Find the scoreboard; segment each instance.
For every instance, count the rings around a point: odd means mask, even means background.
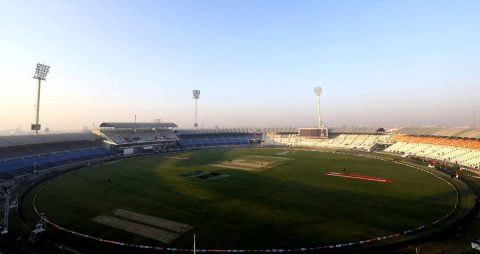
[[[299,136],[302,137],[314,138],[327,139],[328,137],[328,129],[326,128],[299,128]]]

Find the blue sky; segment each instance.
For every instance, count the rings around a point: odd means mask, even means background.
[[[472,106],[480,107],[480,15],[480,1],[179,1],[4,1],[0,10],[0,113],[0,129],[21,127],[27,129],[34,119],[36,82],[31,78],[36,62],[52,65],[51,71],[42,89],[41,124],[54,130],[72,130],[106,121],[132,121],[135,113],[139,121],[151,121],[158,118],[178,123],[182,128],[191,127],[193,123],[192,89],[200,89],[199,123],[205,127],[270,126],[312,126],[316,123],[313,86],[323,86],[322,108],[324,121],[328,126],[422,126],[431,125],[466,126],[472,124]]]

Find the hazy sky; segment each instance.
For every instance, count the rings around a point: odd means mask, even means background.
[[[27,130],[34,121],[36,82],[32,77],[37,61],[51,65],[51,71],[42,87],[41,124],[54,130],[73,130],[107,121],[132,121],[136,113],[138,121],[151,121],[158,118],[177,123],[184,128],[193,126],[193,105],[191,89],[200,89],[199,124],[207,127],[268,126],[313,126],[316,122],[313,86],[323,86],[322,108],[326,125],[377,126],[449,125],[463,126],[472,124],[472,106],[480,107],[480,1],[404,1],[283,1],[207,0],[137,1],[53,1],[5,1],[0,4],[0,129],[21,127]]]

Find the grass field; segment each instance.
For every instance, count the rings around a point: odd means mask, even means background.
[[[361,240],[397,232],[431,222],[448,213],[455,203],[456,195],[451,186],[427,173],[394,163],[349,155],[306,151],[294,151],[277,155],[283,150],[273,149],[239,149],[186,152],[176,154],[181,160],[161,155],[134,158],[95,168],[79,171],[54,180],[38,196],[37,203],[39,210],[45,213],[49,219],[67,228],[108,239],[162,246],[162,243],[143,236],[99,223],[92,219],[102,215],[110,214],[118,208],[194,227],[180,234],[169,246],[191,247],[193,232],[197,237],[197,248],[292,248]],[[283,160],[267,160],[268,166],[265,170],[247,170],[213,166],[228,161],[244,161],[261,156],[287,158]],[[324,172],[344,172],[391,179],[389,183],[325,176]],[[220,172],[229,176],[215,181],[181,176],[192,171]],[[50,236],[59,239],[65,237],[63,232],[51,231]]]

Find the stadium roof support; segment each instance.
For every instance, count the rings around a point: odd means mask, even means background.
[[[449,137],[460,138],[469,138],[480,139],[480,128],[426,128],[411,127],[407,128],[402,128],[395,133],[400,134],[410,135],[425,136]]]
[[[39,144],[48,143],[53,143],[75,141],[93,141],[102,138],[98,136],[91,133],[64,133],[60,134],[51,134],[29,135],[5,136],[0,136],[0,147],[9,147],[18,146]]]
[[[118,122],[105,122],[100,124],[101,129],[102,128],[109,128],[126,129],[130,129],[139,128],[137,129],[144,128],[157,129],[166,128],[175,128],[179,127],[174,123],[164,122],[158,123],[160,122],[150,123],[146,123]]]
[[[385,129],[381,127],[341,127],[339,128],[333,128],[329,129],[329,133],[338,134],[383,134],[385,133]]]
[[[251,133],[255,133],[262,132],[262,130],[261,129],[253,128],[233,128],[235,129],[229,128],[222,128],[220,129],[180,129],[177,131],[180,135],[199,134],[227,134]]]

